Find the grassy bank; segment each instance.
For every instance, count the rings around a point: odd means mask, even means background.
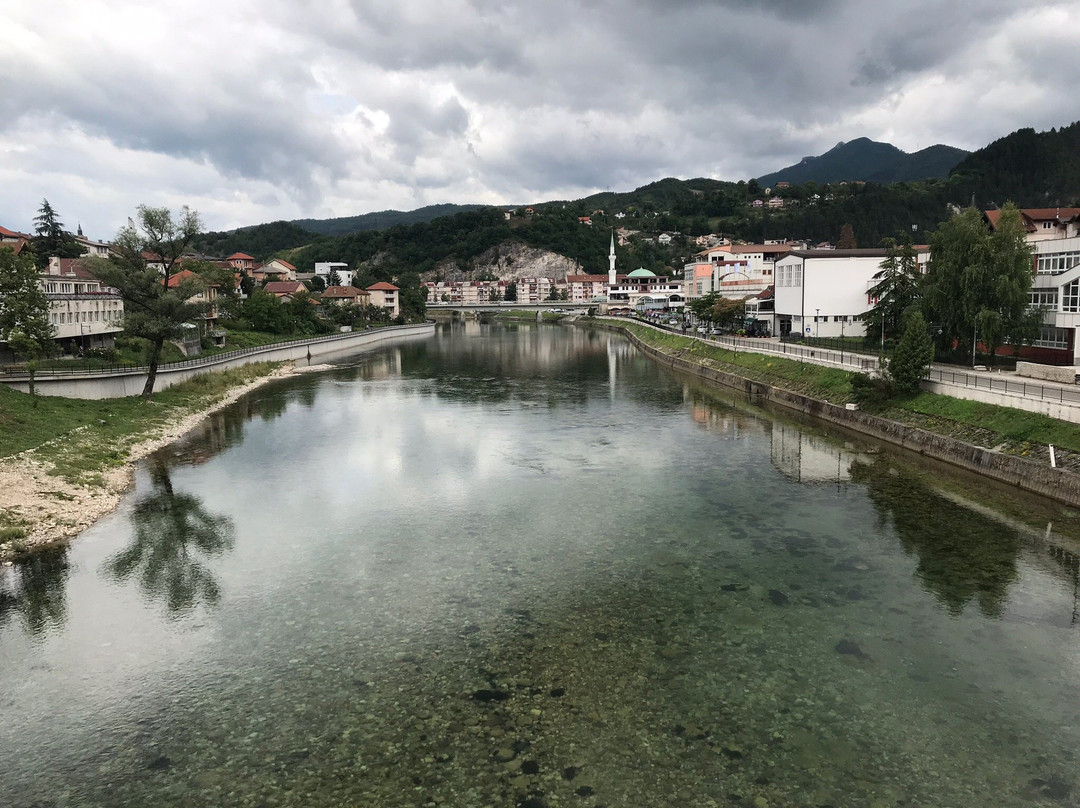
[[[537,312],[533,311],[506,311],[495,314],[495,318],[499,320],[509,320],[535,322],[537,321]],[[540,312],[542,322],[556,322],[564,315],[545,311]]]
[[[875,413],[884,417],[981,446],[1049,463],[1048,443],[1056,446],[1058,466],[1080,472],[1080,425],[1021,410],[924,392],[910,399],[895,399]],[[644,342],[665,352],[727,372],[838,404],[852,402],[851,372],[767,355],[742,352],[707,344],[702,341],[627,322],[619,324]]]
[[[0,385],[0,459],[31,449],[38,459],[54,466],[52,473],[74,484],[100,484],[100,473],[105,469],[122,465],[127,460],[129,448],[177,419],[210,406],[233,388],[266,375],[276,367],[278,363],[255,363],[234,369],[204,374],[156,394],[149,403],[138,397],[100,400],[83,400],[54,397],[32,397]]]

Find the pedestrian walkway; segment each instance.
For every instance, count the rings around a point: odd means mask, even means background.
[[[928,391],[966,400],[972,400],[1034,412],[1075,423],[1080,423],[1080,385],[1070,385],[1018,376],[1014,371],[983,371],[936,363],[929,370],[922,388]],[[689,337],[732,350],[786,357],[800,361],[865,373],[877,373],[880,367],[879,356],[794,343],[783,342],[778,338],[747,338],[722,335],[710,336],[694,333],[685,333]],[[678,329],[664,327],[641,321],[633,321],[665,332],[684,333]]]

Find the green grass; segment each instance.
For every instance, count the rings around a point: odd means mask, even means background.
[[[843,370],[805,363],[780,357],[734,350],[709,344],[700,340],[627,322],[620,325],[636,335],[645,343],[671,354],[764,383],[823,399],[835,404],[843,404],[852,400],[851,373]]]
[[[925,392],[911,399],[894,402],[891,408],[930,417],[978,427],[1010,441],[1050,444],[1080,453],[1080,425],[1052,418],[1042,414]]]
[[[1058,464],[1080,471],[1080,425],[1052,418],[1046,415],[925,392],[913,398],[893,400],[876,414],[893,420],[990,448],[1000,446],[1004,452],[1045,460],[1049,444],[1077,455],[1072,458],[1062,451],[1058,456]],[[737,356],[732,350],[708,345],[702,341],[626,322],[619,325],[638,336],[643,342],[668,353],[774,386],[840,404],[852,401],[851,372],[768,355],[739,352]]]
[[[34,448],[37,458],[55,465],[53,472],[69,482],[93,485],[102,484],[101,472],[124,463],[133,444],[160,431],[168,422],[210,405],[232,388],[265,375],[276,367],[276,363],[255,363],[238,368],[200,375],[172,388],[156,393],[150,403],[136,397],[92,401],[55,397],[32,397],[0,385],[0,459]]]
[[[537,312],[533,311],[505,311],[495,315],[496,319],[505,320],[513,320],[535,322],[537,321]],[[557,322],[563,315],[551,312],[543,311],[541,314],[541,320],[545,322]],[[556,302],[551,305],[557,307]]]

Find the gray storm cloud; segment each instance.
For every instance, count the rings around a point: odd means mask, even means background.
[[[912,149],[940,142],[974,149],[1021,126],[1061,126],[1077,116],[1068,89],[1079,71],[1067,33],[1080,23],[1080,0],[1009,7],[971,0],[942,4],[925,0],[773,0],[502,3],[460,0],[206,3],[169,1],[139,10],[117,0],[87,6],[66,0],[0,0],[0,19],[10,44],[0,51],[0,70],[8,80],[0,99],[0,224],[25,230],[42,196],[106,236],[141,202],[195,205],[214,228],[301,216],[331,216],[438,202],[518,202],[643,184],[669,175],[741,179],[769,171],[863,135]]]

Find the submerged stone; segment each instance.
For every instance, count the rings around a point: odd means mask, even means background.
[[[870,660],[869,655],[862,651],[860,647],[856,642],[846,639],[842,639],[835,645],[835,651],[843,655],[851,655],[861,660]]]

